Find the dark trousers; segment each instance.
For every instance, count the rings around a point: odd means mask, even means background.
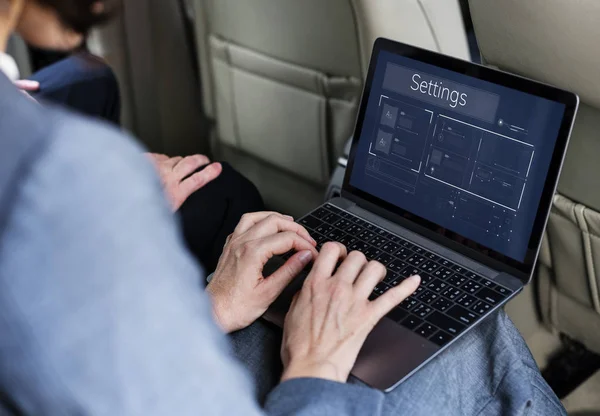
[[[264,210],[263,201],[256,187],[247,179],[226,163],[223,163],[223,173],[216,179],[189,197],[179,210],[183,231],[189,250],[204,267],[207,273],[214,271],[227,237],[232,232],[244,213]],[[111,68],[100,59],[86,52],[79,52],[46,67],[35,73],[30,79],[40,81],[40,91],[34,95],[36,99],[55,103],[92,117],[99,118],[118,125],[121,105],[118,82]]]

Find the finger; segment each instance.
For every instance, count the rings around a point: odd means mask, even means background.
[[[346,248],[342,244],[334,242],[329,242],[324,244],[319,254],[307,279],[307,281],[325,279],[331,277],[336,266],[340,258],[345,258],[347,254]]]
[[[373,317],[377,323],[381,319],[399,304],[415,292],[421,282],[421,278],[417,274],[406,279],[399,285],[390,289],[385,293],[370,303],[374,313]]]
[[[289,221],[293,221],[292,217],[275,212],[267,211],[250,213],[243,215],[234,232],[235,235],[240,235],[248,231],[252,227],[259,222],[268,217],[272,215],[277,215]]]
[[[192,194],[217,178],[222,173],[222,167],[220,163],[215,163],[208,166],[201,171],[192,175],[181,182],[178,189],[179,195],[185,199],[186,199]]]
[[[39,82],[30,80],[16,80],[18,81],[14,81],[14,85],[18,88],[24,91],[33,92],[40,90],[40,86]]]
[[[367,260],[364,254],[358,251],[354,251],[349,253],[346,259],[340,265],[335,273],[335,277],[337,277],[345,281],[352,283],[356,280],[359,274],[367,264]]]
[[[175,156],[177,157],[172,157],[167,159],[162,163],[164,163],[164,167],[170,169],[168,170],[172,170],[183,158],[180,156]]]
[[[374,261],[370,261],[364,268],[356,280],[355,285],[356,294],[360,298],[367,299],[377,284],[384,279],[387,273],[387,269],[381,263]]]
[[[278,214],[274,214],[265,218],[257,223],[246,232],[243,236],[243,241],[249,241],[261,238],[281,232],[286,232],[290,231],[296,233],[315,246],[317,245],[317,243],[303,226],[287,219]]]
[[[249,242],[249,245],[256,254],[261,257],[265,264],[272,256],[279,255],[289,252],[291,249],[298,252],[305,251],[310,251],[315,259],[318,255],[318,253],[313,245],[293,232],[284,232],[272,235],[267,237],[255,240]]]
[[[203,166],[208,165],[210,161],[207,156],[201,155],[191,155],[193,156],[188,156],[180,160],[173,168],[173,173],[181,180],[191,175],[196,171]]]
[[[269,292],[273,298],[278,297],[285,288],[289,285],[291,281],[299,275],[311,261],[315,258],[316,254],[309,250],[303,250],[295,254],[282,266],[275,272],[265,279],[263,284],[269,287]]]

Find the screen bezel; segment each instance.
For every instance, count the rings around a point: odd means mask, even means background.
[[[342,196],[384,217],[487,266],[503,272],[509,273],[528,283],[531,277],[554,196],[579,101],[578,95],[542,83],[480,65],[379,37],[374,44],[373,51],[356,121],[352,145],[342,189]],[[386,51],[465,75],[504,86],[519,91],[560,103],[565,105],[565,112],[559,131],[546,180],[534,222],[524,261],[518,261],[449,230],[439,233],[440,226],[417,215],[374,196],[351,185],[350,180],[370,94],[376,66],[381,51]]]

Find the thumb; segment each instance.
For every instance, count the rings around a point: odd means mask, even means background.
[[[275,272],[265,279],[265,283],[271,287],[271,288],[278,296],[293,279],[299,275],[302,271],[313,259],[313,253],[308,250],[304,250],[295,254],[282,266]]]
[[[16,80],[18,81],[14,81],[14,85],[18,88],[24,91],[33,92],[39,90],[40,86],[39,82],[35,81],[27,80]]]

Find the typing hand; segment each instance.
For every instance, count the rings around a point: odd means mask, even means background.
[[[205,155],[195,155],[184,157],[169,157],[163,154],[147,153],[146,155],[150,158],[155,165],[160,176],[166,194],[172,206],[173,211],[177,211],[186,200],[191,195],[219,176],[222,171],[222,166],[218,163],[214,163],[210,164],[210,160]],[[193,173],[204,165],[208,165],[199,172]]]
[[[416,290],[421,279],[417,276],[410,277],[372,302],[368,298],[375,286],[385,277],[386,271],[384,266],[376,262],[368,262],[363,254],[355,251],[346,256],[346,250],[340,243],[327,243],[323,247],[300,291],[294,299],[285,320],[281,353],[284,366],[282,381],[293,378],[310,377],[329,379],[340,382],[346,381],[366,338],[380,319]],[[335,267],[340,259],[344,260],[334,274]]]
[[[246,327],[262,316],[283,290],[317,255],[316,244],[307,231],[290,217],[271,212],[262,212],[244,215],[233,234],[229,236],[213,277],[207,288],[207,293],[212,297],[214,318],[225,332],[232,332]],[[291,250],[297,251],[283,266],[267,278],[263,277],[263,269],[268,260],[275,255],[283,254]]]

